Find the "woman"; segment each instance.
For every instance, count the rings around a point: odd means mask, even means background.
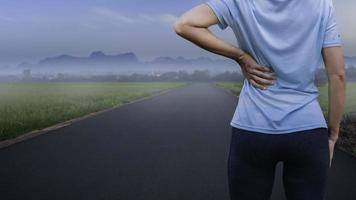
[[[286,195],[288,200],[323,200],[325,195],[326,182],[333,155],[334,146],[338,138],[339,128],[344,106],[345,86],[344,64],[341,39],[336,24],[334,8],[332,0],[300,0],[296,1],[286,0],[245,1],[239,0],[209,0],[185,12],[176,22],[174,27],[177,34],[206,50],[232,59],[238,63],[245,78],[234,115],[230,123],[232,131],[228,164],[228,175],[230,195],[231,199],[245,200],[265,200],[270,198],[275,174],[275,167],[278,161],[283,162],[283,182]],[[329,104],[328,123],[325,119],[317,99],[319,93],[314,83],[316,68],[321,65],[323,60],[328,77]],[[237,47],[228,43],[212,34],[208,28],[216,23],[222,31],[229,26],[234,33],[238,43]]]

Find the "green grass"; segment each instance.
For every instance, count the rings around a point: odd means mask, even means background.
[[[216,85],[220,87],[228,90],[232,92],[233,94],[238,95],[240,92],[242,88],[242,83],[234,82],[215,82]]]
[[[345,104],[344,113],[352,112],[356,112],[356,83],[352,82],[350,82],[346,84],[346,97]],[[328,110],[328,85],[323,85],[325,86],[318,87],[318,88],[320,95],[318,96],[318,100],[323,111],[325,117],[327,116]],[[216,82],[216,85],[225,89],[229,90],[236,95],[238,95],[242,87],[242,83],[238,82]]]
[[[143,97],[149,96],[164,90],[185,86],[188,83],[180,82],[176,83],[172,82],[153,82],[148,83],[126,82],[114,82],[96,83],[92,82],[72,83],[12,83],[0,84],[0,140],[13,138],[29,131],[43,128],[71,119],[115,106],[124,104]]]
[[[355,112],[356,110],[356,83],[352,82],[348,82],[346,85],[346,95],[345,104],[344,113],[353,112]],[[328,86],[326,85],[318,88],[320,93],[318,99],[322,108],[324,112],[324,114],[327,113],[328,109]]]

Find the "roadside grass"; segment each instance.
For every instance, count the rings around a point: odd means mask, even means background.
[[[231,91],[234,95],[238,95],[240,92],[242,88],[242,86],[243,84],[239,82],[226,82],[218,81],[220,82],[215,82],[216,85],[227,90]]]
[[[153,95],[162,91],[185,86],[187,82],[150,82],[146,83],[134,82],[69,82],[53,83],[49,82],[47,83],[4,83],[0,84],[0,141],[18,136],[30,131],[43,128],[91,113],[110,108],[115,106],[119,106],[137,99]]]

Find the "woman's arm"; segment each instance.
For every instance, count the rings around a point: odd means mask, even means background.
[[[186,12],[176,21],[175,26],[175,32],[182,37],[192,42],[200,47],[217,54],[236,60],[245,53],[239,48],[235,47],[212,34],[208,28],[210,26],[218,23],[218,19],[213,12],[206,4],[201,4],[194,7]]]
[[[269,68],[258,64],[245,52],[243,50],[228,43],[215,36],[208,28],[210,26],[218,23],[219,22],[217,17],[209,6],[205,4],[201,4],[194,7],[186,12],[175,22],[174,27],[176,33],[182,37],[188,40],[202,48],[211,52],[217,54],[230,58],[237,62],[242,68],[244,74],[254,86],[259,88],[264,89],[266,84],[272,84],[271,80],[275,79],[274,75]]]
[[[322,49],[322,54],[327,74],[328,78],[328,120],[329,138],[335,142],[338,138],[339,132],[339,128],[341,120],[343,113],[345,97],[345,93],[346,85],[345,76],[344,61],[343,52],[341,47],[337,46],[338,47],[330,47]]]

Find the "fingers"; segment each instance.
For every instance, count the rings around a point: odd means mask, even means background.
[[[262,82],[261,83],[267,82],[271,82],[276,79],[275,73],[265,72],[258,71],[255,69],[251,70],[251,75],[256,75],[254,76],[259,77]],[[255,80],[258,81],[260,80]],[[264,80],[261,80],[262,79]]]
[[[266,89],[266,87],[274,83],[274,81],[276,78],[275,74],[272,68],[268,67],[264,65],[261,65],[254,63],[247,64],[249,63],[242,65],[241,65],[243,70],[244,76],[248,79],[251,84],[258,88],[262,89]]]
[[[260,65],[255,65],[249,69],[250,81],[255,87],[262,89],[266,89],[266,86],[273,84],[273,82],[276,78],[275,73],[267,67]]]
[[[258,64],[253,67],[254,68],[260,70],[258,71],[267,72],[273,72],[273,69],[268,67],[264,65],[258,65]]]
[[[273,84],[273,81],[271,80],[264,79],[253,74],[251,74],[250,77],[256,82],[261,85],[269,85]]]
[[[267,87],[258,83],[252,79],[249,79],[249,80],[254,86],[263,90],[267,89],[265,88]]]
[[[274,72],[265,72],[259,71],[255,69],[254,68],[251,72],[252,74],[256,74],[255,75],[265,79],[274,80],[276,79],[276,76]]]
[[[272,68],[269,68],[265,66],[261,65],[256,65],[251,67],[251,73],[253,73],[259,76],[264,77],[269,79],[273,79],[271,78],[275,77],[275,74]]]

